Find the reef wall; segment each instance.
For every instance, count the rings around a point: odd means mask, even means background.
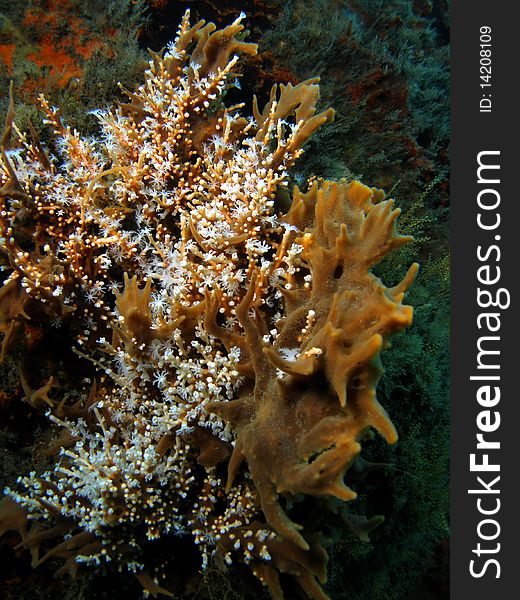
[[[87,138],[65,124],[59,110],[40,97],[49,133],[22,132],[15,123],[14,101],[9,106],[3,139],[2,214],[4,281],[0,296],[2,354],[8,378],[21,377],[20,395],[39,421],[39,466],[10,487],[0,509],[2,529],[15,531],[31,554],[34,567],[55,562],[61,574],[89,566],[100,574],[120,570],[132,573],[148,593],[193,595],[197,570],[245,564],[277,599],[292,593],[293,583],[279,574],[288,574],[309,598],[325,598],[327,551],[341,523],[368,547],[368,535],[380,521],[363,497],[366,491],[380,497],[373,465],[359,455],[362,443],[377,459],[383,456],[371,429],[393,444],[398,433],[374,395],[382,371],[380,355],[394,333],[410,325],[412,313],[402,300],[417,271],[414,265],[390,288],[373,273],[395,282],[404,256],[379,262],[411,239],[395,232],[398,211],[381,191],[356,182],[315,180],[291,189],[291,170],[310,136],[334,117],[331,108],[318,112],[319,91],[316,79],[274,87],[263,109],[229,104],[239,84],[238,55],[255,55],[258,47],[243,40],[241,17],[222,31],[202,22],[190,27],[186,16],[174,42],[153,57],[142,84],[115,108],[97,110],[98,132]],[[5,409],[15,415],[21,409],[7,396]],[[354,502],[359,480],[368,481],[360,500]],[[187,576],[177,566],[188,555]],[[409,398],[403,397],[400,408],[406,412]],[[392,381],[413,379],[403,374]]]

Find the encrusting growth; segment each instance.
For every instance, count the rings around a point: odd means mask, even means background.
[[[85,138],[62,123],[58,109],[39,99],[54,134],[55,153],[43,147],[33,132],[25,134],[17,130],[11,105],[3,138],[0,201],[1,260],[7,276],[0,291],[0,329],[3,333],[2,356],[23,344],[24,326],[28,321],[66,330],[79,361],[91,361],[93,379],[72,390],[57,384],[55,376],[35,389],[24,375],[25,400],[46,414],[62,432],[53,449],[60,454],[54,469],[19,478],[0,505],[0,531],[18,531],[36,566],[54,556],[64,560],[60,571],[75,574],[79,565],[109,562],[136,575],[147,593],[173,595],[163,585],[174,562],[154,564],[147,549],[159,540],[192,539],[200,548],[203,569],[210,559],[246,563],[277,599],[284,597],[278,573],[292,574],[310,598],[324,600],[327,557],[322,538],[291,519],[289,507],[304,496],[350,500],[356,495],[342,480],[373,427],[391,444],[398,438],[389,418],[376,399],[375,388],[382,371],[379,355],[392,334],[410,325],[413,310],[401,302],[418,269],[414,264],[400,284],[388,289],[370,270],[388,253],[410,239],[395,232],[398,211],[382,192],[359,183],[313,181],[305,193],[295,187],[287,215],[278,210],[278,194],[287,184],[288,172],[311,134],[334,116],[332,109],[316,114],[319,89],[316,80],[274,88],[263,111],[254,101],[252,118],[239,115],[242,105],[224,106],[224,91],[237,84],[238,54],[255,54],[256,45],[241,41],[243,15],[222,31],[202,21],[191,27],[186,13],[175,41],[152,59],[143,84],[115,109],[96,112],[101,127],[98,137]]]

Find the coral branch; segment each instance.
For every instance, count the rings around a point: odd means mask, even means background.
[[[0,258],[5,275],[0,293],[0,332],[4,334],[0,359],[13,350],[26,357],[26,327],[38,327],[52,351],[45,365],[53,374],[33,390],[34,375],[21,374],[24,399],[33,409],[46,411],[58,434],[47,450],[57,461],[46,472],[20,477],[0,505],[0,532],[15,530],[32,553],[34,567],[54,557],[62,560],[58,574],[110,562],[135,576],[148,594],[171,596],[180,545],[190,540],[200,550],[200,569],[213,560],[247,563],[276,600],[284,598],[279,573],[289,574],[310,599],[325,600],[326,561],[325,541],[309,524],[300,503],[306,497],[325,512],[332,498],[347,502],[357,495],[344,481],[372,427],[392,444],[398,436],[386,412],[377,402],[375,389],[382,372],[380,355],[392,335],[412,323],[412,308],[402,303],[418,269],[414,264],[400,283],[389,289],[370,271],[383,257],[411,239],[396,232],[398,211],[382,192],[355,181],[312,181],[306,193],[295,187],[287,214],[277,213],[277,198],[290,198],[286,179],[310,135],[334,117],[332,108],[316,114],[319,96],[318,79],[273,88],[267,105],[260,111],[255,98],[252,118],[239,115],[243,105],[225,107],[225,91],[235,84],[240,55],[255,55],[257,46],[243,41],[243,14],[222,31],[202,21],[191,27],[187,12],[174,41],[152,58],[142,84],[114,109],[96,112],[100,133],[88,139],[62,122],[59,112],[42,97],[39,102],[53,131],[57,155],[16,129],[12,96],[2,143],[2,170],[0,174]]]

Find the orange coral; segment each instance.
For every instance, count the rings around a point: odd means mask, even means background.
[[[41,97],[41,104],[54,131],[61,157],[49,157],[38,141],[18,132],[10,110],[3,139],[3,171],[0,176],[0,232],[4,240],[2,262],[9,273],[0,292],[0,331],[4,333],[3,354],[11,349],[28,318],[59,326],[64,318],[70,322],[70,344],[77,355],[91,361],[93,385],[65,391],[53,376],[34,390],[23,375],[24,398],[35,410],[46,410],[62,434],[50,447],[62,449],[54,469],[21,478],[0,507],[0,530],[17,530],[37,565],[56,555],[65,562],[59,572],[75,573],[79,564],[111,560],[134,574],[149,593],[171,594],[162,580],[168,576],[166,565],[140,562],[144,547],[153,549],[156,539],[170,543],[172,532],[192,540],[200,549],[203,569],[211,558],[246,563],[277,599],[284,597],[278,573],[289,573],[311,599],[324,600],[327,558],[322,537],[294,521],[290,507],[303,496],[346,501],[356,497],[343,480],[373,427],[391,444],[398,436],[374,392],[382,372],[380,354],[393,334],[410,324],[413,310],[402,302],[418,268],[414,264],[401,283],[389,289],[370,271],[384,256],[410,239],[395,232],[399,212],[381,191],[353,182],[314,181],[305,193],[295,187],[289,212],[276,212],[279,200],[286,192],[287,169],[294,164],[310,134],[333,117],[332,109],[316,114],[319,92],[316,79],[274,87],[264,109],[253,103],[253,116],[247,119],[223,104],[224,91],[234,83],[238,53],[254,54],[257,46],[241,41],[242,16],[222,31],[202,21],[191,27],[186,14],[175,41],[162,54],[154,54],[144,81],[122,106],[98,113],[102,133],[95,139],[85,139],[62,123],[58,112]],[[26,517],[46,523],[28,530]]]
[[[95,33],[87,15],[79,15],[77,6],[69,0],[53,0],[46,2],[34,2],[25,10],[19,30],[7,31],[4,35],[7,41],[0,45],[0,59],[6,66],[9,76],[13,76],[18,65],[22,62],[36,67],[41,76],[25,77],[24,92],[33,92],[51,87],[64,88],[74,79],[82,76],[85,62],[92,57],[96,50],[102,50],[111,54],[110,41],[114,36],[114,31],[107,26],[103,29],[104,36]]]

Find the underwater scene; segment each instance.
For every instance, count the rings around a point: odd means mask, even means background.
[[[443,0],[0,0],[0,596],[1,600],[174,598],[183,600],[443,600],[449,597],[449,2]]]

